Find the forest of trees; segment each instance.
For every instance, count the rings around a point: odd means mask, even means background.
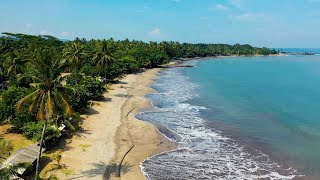
[[[176,59],[183,58],[203,57],[221,55],[227,56],[232,55],[254,55],[258,54],[263,55],[276,54],[276,50],[271,50],[267,48],[257,48],[249,45],[203,44],[193,44],[173,42],[148,42],[123,40],[118,42],[113,39],[103,40],[89,40],[76,38],[74,41],[63,41],[51,36],[37,36],[21,34],[4,33],[0,38],[0,123],[5,121],[11,124],[15,127],[17,132],[22,134],[27,138],[36,141],[48,139],[55,136],[60,133],[58,128],[62,123],[67,125],[69,131],[75,131],[77,123],[69,120],[77,117],[79,112],[88,105],[88,101],[100,98],[105,90],[105,83],[100,79],[112,79],[120,77],[124,74],[137,72],[141,68],[152,68]],[[9,154],[3,155],[2,160]],[[5,142],[0,137],[0,141]]]
[[[258,48],[247,45],[243,45],[237,44],[233,45],[221,44],[193,44],[173,42],[151,42],[147,43],[140,41],[129,41],[128,39],[120,41],[116,41],[112,39],[104,40],[89,40],[76,38],[74,41],[63,41],[51,36],[36,36],[21,34],[3,33],[4,36],[0,37],[0,74],[1,80],[6,79],[14,80],[15,75],[22,73],[27,70],[26,64],[37,48],[46,48],[55,49],[57,56],[61,56],[61,59],[66,59],[70,68],[65,70],[69,72],[82,73],[92,76],[102,76],[111,79],[119,76],[124,73],[128,73],[133,72],[142,67],[147,68],[151,68],[163,63],[167,62],[174,58],[182,58],[205,57],[219,55],[229,56],[230,55],[254,55],[258,54],[263,55],[276,54],[276,50],[271,50],[267,48]]]

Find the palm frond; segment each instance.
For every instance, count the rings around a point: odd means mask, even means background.
[[[46,94],[44,93],[42,93],[41,101],[39,107],[37,117],[38,120],[44,120],[45,118],[45,107],[44,109],[45,105],[45,101],[44,103]]]
[[[49,90],[47,94],[46,106],[47,114],[49,118],[53,116],[51,115],[53,115],[55,106],[54,101],[51,94],[51,90]]]
[[[30,87],[39,88],[45,85],[42,83],[30,83]]]
[[[61,102],[60,106],[64,109],[61,110],[64,112],[64,115],[69,116],[70,116],[74,113],[73,112],[72,108],[65,98],[61,95],[59,91],[55,91],[56,96],[56,100],[57,99],[60,104]]]
[[[24,97],[20,100],[18,102],[16,105],[16,110],[19,111],[20,111],[22,106],[28,101],[34,98],[41,90],[39,89],[35,91],[28,95]]]
[[[32,102],[29,107],[28,110],[29,113],[32,113],[34,110],[35,109],[38,107],[41,95],[43,92],[43,91],[38,93],[37,94],[32,100]]]

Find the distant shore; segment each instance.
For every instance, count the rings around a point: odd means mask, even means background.
[[[181,58],[177,60],[180,60],[185,61],[190,60],[205,59],[220,58],[225,58],[240,57],[258,57],[267,56],[265,57],[272,56],[286,56],[289,54],[280,53],[278,54],[262,55],[257,55],[259,54],[255,55],[233,55],[225,56],[221,55],[215,56],[199,57],[187,58]]]

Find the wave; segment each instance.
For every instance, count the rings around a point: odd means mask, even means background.
[[[151,100],[154,107],[153,111],[142,112],[136,115],[138,119],[150,122],[162,126],[175,135],[168,135],[164,133],[167,137],[179,145],[179,149],[160,153],[144,160],[141,164],[141,169],[146,178],[154,180],[161,179],[257,179],[261,178],[280,179],[291,179],[297,176],[298,172],[292,168],[284,167],[270,160],[269,156],[259,151],[253,155],[248,152],[234,140],[223,136],[220,132],[210,127],[206,126],[205,120],[201,118],[201,111],[207,109],[206,107],[193,105],[187,102],[189,100],[199,96],[197,92],[200,87],[190,81],[188,77],[183,75],[179,68],[165,70],[161,72],[156,82],[152,87],[157,91],[146,96]]]

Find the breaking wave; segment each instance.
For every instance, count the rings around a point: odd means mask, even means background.
[[[262,178],[273,179],[293,179],[298,173],[292,168],[286,168],[270,160],[269,156],[259,151],[253,155],[245,150],[243,146],[239,145],[235,140],[225,137],[218,131],[211,127],[207,127],[204,119],[202,119],[200,113],[207,107],[197,106],[187,103],[187,101],[198,96],[197,92],[199,87],[190,81],[187,76],[184,76],[179,68],[165,70],[161,72],[155,84],[152,86],[157,92],[147,95],[147,98],[151,100],[155,110],[142,112],[136,115],[138,119],[150,122],[165,128],[172,133],[164,134],[179,145],[179,149],[172,151],[160,153],[144,160],[141,164],[141,168],[146,178],[154,180],[175,179],[258,179]]]

